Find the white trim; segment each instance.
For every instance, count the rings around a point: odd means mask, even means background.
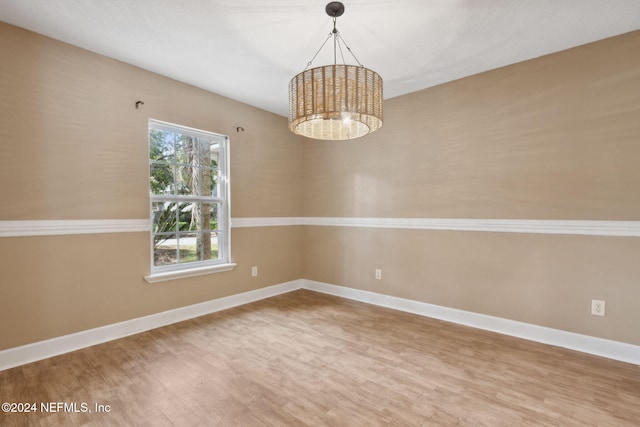
[[[302,284],[303,288],[314,291],[329,294],[362,302],[428,317],[521,338],[550,345],[561,347],[625,362],[640,365],[640,346],[569,332],[511,320],[406,299],[303,279]]]
[[[219,143],[223,140],[228,139],[229,136],[205,130],[199,129],[159,120],[149,118],[148,123],[148,129],[154,129],[162,131],[174,132],[177,130],[182,134],[197,138],[201,138],[215,141]]]
[[[305,218],[301,217],[245,217],[241,218],[231,218],[231,227],[234,228],[258,227],[275,226],[292,226],[303,225]]]
[[[35,236],[58,235],[85,234],[110,233],[133,232],[150,232],[149,219],[121,219],[119,220],[37,220],[15,221],[0,221],[0,237],[22,237]]]
[[[231,228],[282,226],[331,226],[435,230],[525,233],[640,237],[640,221],[576,220],[529,220],[495,219],[435,218],[371,218],[349,217],[244,217],[246,218],[231,218]],[[122,220],[40,220],[18,221],[0,221],[0,237],[19,237],[53,235],[110,233],[125,232],[150,232],[149,219],[124,219]]]
[[[146,316],[79,332],[6,350],[0,351],[0,371],[69,352],[164,326],[219,311],[300,289],[301,280],[288,282],[221,298]]]
[[[466,231],[529,233],[583,235],[614,236],[625,236],[640,237],[640,221],[577,220],[527,220],[505,219],[477,219],[455,218],[367,218],[345,217],[306,217],[302,221],[303,225],[385,228]]]
[[[236,265],[235,263],[226,263],[224,264],[218,264],[195,268],[187,268],[179,270],[174,270],[163,272],[156,272],[144,277],[145,280],[149,283],[154,283],[185,278],[198,276],[208,274],[229,271],[234,269]]]

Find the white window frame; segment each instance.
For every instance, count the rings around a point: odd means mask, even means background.
[[[231,270],[237,265],[231,262],[230,206],[229,153],[229,136],[153,119],[149,119],[147,135],[149,154],[151,149],[149,134],[152,129],[173,131],[193,137],[209,139],[218,142],[218,179],[217,184],[218,194],[214,196],[179,196],[153,195],[149,184],[150,201],[149,206],[151,231],[150,232],[150,256],[151,274],[145,277],[146,281],[151,283]],[[153,209],[153,203],[160,201],[220,203],[220,208],[217,212],[218,229],[222,234],[222,243],[218,245],[219,258],[214,260],[197,261],[161,266],[155,266],[154,257]],[[149,173],[151,169],[151,158],[149,158]]]

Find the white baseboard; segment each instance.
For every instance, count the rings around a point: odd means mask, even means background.
[[[0,351],[0,371],[102,343],[171,324],[297,290],[301,288],[433,318],[569,349],[634,364],[640,366],[640,346],[589,336],[441,306],[304,279],[298,279],[293,281],[167,311],[30,344]]]
[[[358,301],[464,325],[564,348],[634,364],[640,366],[640,346],[584,335],[501,318],[436,305],[345,287],[303,279],[301,286],[305,289],[342,297]]]
[[[0,351],[0,371],[66,353],[91,346],[189,319],[227,309],[296,290],[301,288],[302,284],[300,280],[288,282],[200,303],[117,323],[83,331],[22,346]]]

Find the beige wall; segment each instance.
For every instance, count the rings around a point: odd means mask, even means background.
[[[606,220],[640,220],[640,30],[625,35],[459,80],[385,102],[385,124],[379,132],[353,142],[305,142],[303,211],[306,216]],[[431,231],[408,231],[355,228],[307,227],[304,231],[305,262],[302,274],[305,278],[437,304],[640,345],[640,309],[640,238]],[[607,317],[590,316],[590,299],[607,300]],[[383,268],[383,281],[374,280],[374,268]]]
[[[637,88],[640,80],[640,30],[629,34],[488,72],[386,101],[384,126],[379,132],[352,142],[308,142],[304,148],[305,170],[304,215],[312,216],[489,218],[640,220],[640,169],[636,166],[640,153],[640,92]]]
[[[640,220],[640,170],[637,166],[640,150],[640,31],[453,82],[385,102],[385,126],[374,135],[348,143],[304,140],[288,133],[287,119],[0,22],[0,220],[99,219],[143,219],[149,217],[147,119],[153,118],[227,134],[231,137],[232,217],[295,217],[300,216]],[[294,227],[237,228],[232,230],[234,271],[154,284],[142,280],[149,271],[149,239],[147,233],[130,233],[0,238],[0,350],[299,278],[305,278],[427,302],[640,345],[636,325],[640,323],[639,238],[400,230],[310,226]],[[607,300],[607,316],[601,319],[587,314],[591,298]],[[383,281],[372,280],[374,268],[383,268]],[[260,266],[259,278],[249,277],[252,264]],[[137,99],[146,102],[141,110],[133,108]]]
[[[147,120],[153,118],[230,135],[231,153],[232,217],[301,216],[301,140],[288,132],[284,118],[0,22],[0,220],[115,219],[144,219],[149,217]],[[232,233],[232,259],[238,264],[234,271],[154,284],[146,283],[143,278],[150,270],[149,233],[130,233],[0,238],[0,350],[291,280],[301,278],[301,229],[297,227],[233,229]],[[259,265],[260,276],[251,279],[250,266]],[[135,110],[135,101],[144,100],[144,108]],[[242,126],[246,131],[236,134],[235,126]]]

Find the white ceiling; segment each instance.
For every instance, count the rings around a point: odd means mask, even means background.
[[[324,12],[328,0],[181,0],[0,0],[0,20],[46,35],[284,116],[288,113],[288,81],[303,70],[332,29],[332,20]],[[362,64],[378,72],[384,80],[384,94],[386,99],[463,77],[634,30],[640,29],[640,0],[344,0],[346,12],[337,22],[337,28]],[[333,63],[333,47],[329,42],[312,66]],[[355,63],[345,56],[346,63]]]

